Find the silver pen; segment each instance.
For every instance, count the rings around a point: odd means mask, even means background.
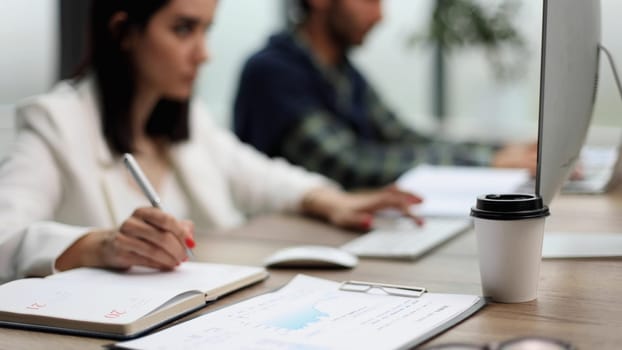
[[[125,165],[141,189],[144,194],[148,199],[151,204],[154,208],[162,209],[161,206],[161,201],[155,190],[147,178],[134,158],[130,153],[125,153],[123,156],[123,161]],[[194,258],[194,255],[191,249],[184,245],[187,254],[189,258]]]

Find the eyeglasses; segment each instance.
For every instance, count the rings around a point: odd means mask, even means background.
[[[389,295],[409,297],[419,297],[425,293],[426,293],[426,289],[421,287],[407,286],[403,285],[387,284],[375,283],[359,281],[346,281],[341,284],[339,289],[343,291],[367,293],[377,289]]]
[[[483,345],[455,343],[453,343],[438,345],[425,348],[425,350],[576,350],[576,348],[570,343],[557,339],[533,336],[535,337],[524,337],[511,339],[497,343],[491,343]]]

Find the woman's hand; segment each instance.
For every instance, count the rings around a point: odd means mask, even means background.
[[[193,248],[195,243],[193,239],[194,229],[193,223],[189,221],[181,221],[158,209],[149,207],[138,209],[116,229],[90,232],[78,240],[64,252],[56,261],[55,269],[62,270],[84,266],[120,269],[127,269],[135,265],[150,267],[162,270],[171,270],[187,259],[185,247]]]
[[[392,185],[380,190],[356,193],[349,193],[331,188],[319,188],[311,191],[304,197],[302,205],[303,211],[319,216],[327,220],[334,225],[350,229],[369,230],[373,224],[374,213],[384,209],[396,209],[400,211],[405,215],[411,217],[418,224],[422,224],[423,220],[411,213],[410,208],[413,204],[417,204],[422,202],[421,198],[408,192],[401,191],[396,186]]]
[[[491,164],[493,167],[506,168],[527,168],[532,176],[536,176],[537,166],[537,158],[538,148],[536,142],[529,144],[514,144],[508,145],[502,148],[495,154]]]

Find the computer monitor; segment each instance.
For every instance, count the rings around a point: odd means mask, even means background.
[[[541,195],[545,204],[549,204],[573,169],[585,140],[592,116],[598,79],[601,31],[601,12],[600,0],[544,0],[543,15],[539,121],[538,152],[538,163],[535,193]]]

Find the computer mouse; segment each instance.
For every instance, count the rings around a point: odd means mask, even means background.
[[[358,258],[354,255],[348,252],[335,247],[315,245],[303,245],[301,246],[295,246],[282,249],[274,253],[265,260],[264,265],[268,267],[288,267],[311,268],[352,268],[356,266],[358,262]]]

